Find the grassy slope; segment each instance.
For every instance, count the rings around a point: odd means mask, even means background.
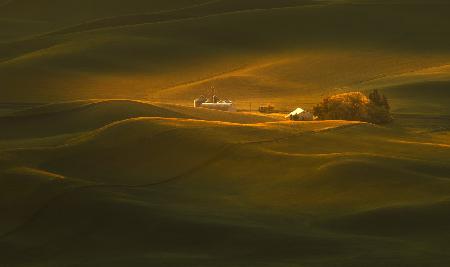
[[[190,107],[162,104],[150,104],[145,102],[141,102],[126,100],[109,100],[103,101],[95,100],[85,101],[70,102],[55,104],[51,104],[18,112],[8,116],[0,117],[0,124],[3,130],[0,134],[0,138],[6,140],[10,139],[41,138],[86,131],[95,129],[120,120],[138,117],[155,117],[178,118],[185,118],[205,120],[216,120],[225,122],[252,123],[267,122],[275,119],[256,114],[240,114],[224,112],[217,112],[205,109],[195,109]],[[42,125],[48,125],[48,127],[39,127]]]
[[[47,105],[0,118],[0,211],[5,219],[0,221],[0,257],[7,266],[233,266],[446,266],[450,264],[448,202],[450,183],[448,99],[449,61],[448,6],[440,1],[388,1],[346,1],[340,4],[304,6],[307,1],[265,1],[215,1],[199,6],[191,6],[192,1],[133,1],[133,5],[122,6],[116,0],[105,8],[100,1],[90,1],[89,12],[85,12],[85,1],[73,8],[61,1],[33,1],[17,0],[0,10],[0,20],[25,31],[4,31],[0,48],[0,101],[5,102],[25,101],[38,102],[100,98],[128,98],[190,103],[194,96],[214,84],[221,94],[239,101],[242,108],[250,102],[271,102],[287,108],[299,105],[308,106],[326,94],[338,91],[379,88],[391,97],[397,120],[393,124],[381,127],[365,124],[342,122],[288,123],[275,118],[248,113],[235,114],[170,105],[124,100],[89,100]],[[191,8],[153,14],[160,11],[187,6]],[[28,37],[45,32],[53,33],[40,37]],[[26,37],[25,41],[7,41]]]
[[[79,1],[76,3],[69,1],[39,0],[38,1],[20,0],[14,0],[0,5],[0,18],[11,21],[11,26],[10,37],[21,38],[31,35],[43,33],[71,25],[105,17],[112,17],[120,15],[140,13],[149,13],[182,8],[207,2],[206,0],[151,1],[133,0],[124,5],[122,1],[106,1],[102,0],[90,1]],[[30,24],[27,32],[16,32],[20,28],[20,24],[26,22]],[[39,23],[46,23],[38,28]],[[6,39],[0,38],[1,41]],[[6,31],[9,28],[5,27]]]
[[[248,6],[225,1],[219,3],[193,8],[193,18],[149,23],[136,22],[136,25],[99,29],[94,31],[63,35],[52,35],[16,43],[6,43],[2,45],[2,56],[4,60],[0,65],[0,75],[6,89],[1,92],[1,98],[12,101],[29,100],[53,101],[92,98],[158,98],[164,101],[175,101],[190,103],[194,95],[202,94],[210,85],[215,85],[221,94],[239,101],[270,102],[293,106],[293,102],[314,103],[326,93],[363,86],[365,82],[448,64],[448,19],[445,15],[448,5],[437,3],[410,3],[334,4],[248,10]],[[176,16],[185,11],[172,11],[172,16]],[[231,7],[244,11],[228,12]],[[434,74],[430,74],[427,79],[433,79]]]
[[[50,114],[65,116],[71,112],[80,120],[65,133],[78,133],[69,139],[55,139],[50,146],[46,138],[12,146],[0,153],[1,210],[9,219],[1,222],[2,235],[0,243],[2,260],[9,266],[58,266],[63,263],[69,266],[174,265],[200,266],[257,266],[264,263],[269,266],[286,266],[303,264],[309,266],[349,265],[376,266],[383,264],[414,266],[441,266],[448,263],[448,236],[448,216],[444,216],[450,191],[448,139],[431,132],[434,128],[416,119],[416,126],[422,125],[420,131],[413,132],[400,122],[386,127],[337,121],[296,123],[264,120],[255,115],[243,115],[241,123],[221,121],[225,112],[208,111],[208,120],[189,120],[195,110],[175,106],[159,105],[166,112],[164,117],[127,118],[116,114],[138,114],[123,112],[129,110],[160,112],[157,105],[127,101],[67,103],[32,109],[15,115],[16,119],[38,122]],[[402,229],[397,213],[390,210],[398,210],[408,218],[408,228]],[[79,105],[91,107],[80,113]],[[365,226],[368,221],[381,227]],[[16,121],[3,121],[5,127]],[[100,120],[104,114],[112,121]],[[51,129],[59,131],[61,126],[54,125]],[[45,136],[56,134],[50,130]]]

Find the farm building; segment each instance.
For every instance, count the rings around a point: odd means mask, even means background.
[[[312,113],[301,108],[298,108],[296,109],[286,116],[285,117],[285,118],[289,118],[290,120],[299,121],[310,121],[314,119],[314,117]]]
[[[199,107],[211,109],[219,110],[223,111],[236,112],[236,109],[232,101],[228,100],[221,100],[215,95],[210,99],[205,98],[207,97],[201,96],[194,100],[194,107],[199,108]]]
[[[275,111],[275,110],[274,106],[270,105],[263,105],[259,107],[259,112],[262,113],[274,113]]]

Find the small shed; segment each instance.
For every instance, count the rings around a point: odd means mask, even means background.
[[[296,109],[286,116],[285,117],[285,118],[289,118],[290,120],[299,121],[311,121],[315,118],[314,117],[312,113],[301,108],[298,108]]]
[[[259,112],[262,113],[274,113],[275,111],[275,110],[274,106],[270,105],[263,105],[259,107]]]

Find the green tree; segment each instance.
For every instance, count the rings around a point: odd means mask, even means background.
[[[374,104],[378,106],[382,106],[383,104],[383,98],[377,89],[374,89],[369,95],[369,100]]]
[[[326,98],[320,103],[313,108],[313,114],[323,120],[351,120],[364,121],[379,124],[390,122],[392,119],[390,112],[390,106],[386,97],[380,94],[378,90],[375,90],[370,93],[368,98],[360,92],[352,92],[331,96]]]

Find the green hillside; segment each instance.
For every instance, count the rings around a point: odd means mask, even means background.
[[[67,1],[43,0],[34,1],[24,0],[15,0],[11,1],[5,1],[1,6],[0,16],[19,21],[41,21],[49,23],[48,29],[55,29],[69,25],[106,17],[110,17],[127,14],[159,12],[167,10],[179,9],[208,2],[205,0],[186,0],[164,1],[151,1],[133,0],[124,5],[122,1],[107,1],[103,0],[87,1],[79,1],[75,2]]]
[[[447,5],[440,2],[425,3],[419,2],[317,2],[310,4],[300,1],[285,1],[276,5],[265,2],[238,4],[234,1],[219,1],[186,9],[167,11],[162,18],[123,16],[127,11],[104,21],[97,21],[101,26],[84,24],[72,34],[69,26],[57,28],[70,34],[53,34],[10,42],[3,42],[0,46],[0,76],[2,84],[1,98],[13,101],[29,101],[48,102],[92,98],[117,98],[150,99],[168,102],[190,103],[192,98],[213,85],[224,95],[237,101],[267,102],[273,100],[287,106],[291,102],[314,102],[325,94],[358,87],[365,82],[449,64],[449,50]],[[107,16],[99,13],[98,19]]]
[[[241,114],[242,123],[221,121],[228,112],[208,111],[208,120],[192,119],[192,111],[201,117],[206,111],[167,105],[127,101],[85,101],[39,107],[2,118],[2,128],[11,129],[9,138],[0,143],[1,212],[9,219],[1,221],[0,256],[7,266],[109,266],[183,265],[190,266],[290,266],[295,265],[318,266],[352,266],[406,265],[411,266],[442,266],[448,264],[448,217],[445,212],[450,189],[450,140],[426,119],[414,118],[415,130],[411,129],[406,117],[391,125],[379,126],[355,122],[333,121],[311,122],[285,122],[259,115]],[[49,125],[47,131],[20,128],[23,122]],[[70,128],[63,124],[52,123],[51,119],[70,124]]]
[[[418,266],[444,267],[450,265],[450,6],[443,1],[407,0],[384,1],[366,0],[131,0],[81,0],[0,0],[0,267],[204,266],[339,267]],[[284,116],[296,107],[310,108],[327,96],[350,91],[368,92],[378,88],[389,100],[394,121],[384,125],[346,121],[289,121]],[[219,97],[233,100],[239,112],[228,112],[192,107],[193,99],[201,95],[209,95],[213,87]],[[273,104],[280,113],[264,114],[254,111],[262,104]]]
[[[76,32],[102,28],[147,23],[191,18],[244,10],[298,6],[317,4],[315,0],[283,0],[275,2],[266,0],[262,1],[211,0],[194,0],[150,1],[134,0],[124,5],[122,1],[106,1],[102,0],[90,1],[79,1],[75,3],[67,1],[26,1],[17,0],[13,1],[5,1],[1,6],[0,15],[7,21],[11,22],[14,30],[4,35],[3,40],[18,39],[35,35]],[[26,32],[21,31],[17,32],[17,29],[21,29],[20,25],[29,22]],[[33,22],[36,26],[43,22],[46,26],[34,27]]]

